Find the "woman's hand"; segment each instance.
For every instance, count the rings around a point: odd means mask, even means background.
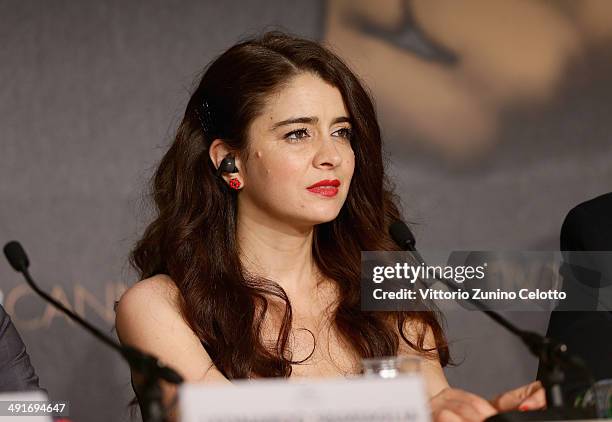
[[[540,381],[536,381],[526,385],[504,393],[500,395],[491,401],[491,404],[496,408],[498,412],[503,412],[517,409],[523,411],[541,409],[546,406],[546,400],[545,391]]]
[[[488,417],[498,413],[493,405],[485,399],[476,395],[459,389],[449,388],[445,388],[430,399],[430,404],[433,422],[461,422],[465,421],[474,422],[480,422]]]

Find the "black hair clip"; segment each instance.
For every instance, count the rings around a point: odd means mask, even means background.
[[[201,111],[198,107],[195,110],[204,132],[208,136],[212,136],[214,127],[213,124],[213,116],[211,108],[208,103],[207,100],[203,100]]]

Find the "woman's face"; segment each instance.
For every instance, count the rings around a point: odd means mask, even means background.
[[[249,161],[240,168],[244,186],[239,195],[239,212],[247,212],[259,219],[265,218],[272,222],[280,220],[292,224],[309,226],[333,220],[338,214],[347,196],[354,169],[354,155],[350,141],[351,124],[340,91],[312,73],[303,73],[293,78],[288,85],[269,97],[262,113],[252,121],[249,131]],[[318,188],[310,187],[324,180],[331,181]]]

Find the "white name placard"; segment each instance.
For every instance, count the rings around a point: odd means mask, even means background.
[[[277,379],[270,379],[247,381],[237,381],[230,385],[200,384],[183,384],[179,390],[179,406],[181,422],[302,422],[346,422],[377,421],[430,422],[430,415],[423,381],[420,376],[411,374],[392,379],[372,378],[344,378],[340,379],[288,381]]]

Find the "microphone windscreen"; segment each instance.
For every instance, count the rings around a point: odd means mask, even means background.
[[[402,248],[406,250],[414,250],[415,248],[416,241],[412,233],[406,224],[402,221],[399,220],[392,223],[389,228],[389,232],[394,241]]]
[[[16,271],[21,272],[25,271],[29,265],[29,261],[27,256],[24,250],[19,242],[15,241],[11,241],[6,244],[3,249],[5,255],[10,264]]]

